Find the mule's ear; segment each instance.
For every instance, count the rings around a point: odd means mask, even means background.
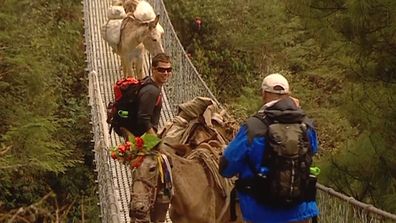
[[[149,28],[154,29],[157,25],[159,21],[159,16],[161,15],[157,15],[155,19],[153,19],[155,20],[149,23]]]

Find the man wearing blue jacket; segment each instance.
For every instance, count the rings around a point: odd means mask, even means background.
[[[312,155],[316,153],[318,148],[316,133],[313,126],[299,106],[298,100],[289,96],[289,84],[285,77],[280,74],[271,74],[264,78],[262,85],[262,96],[264,104],[257,114],[249,118],[240,128],[238,133],[225,150],[220,162],[220,173],[225,177],[238,176],[237,188],[240,206],[245,221],[253,223],[284,223],[288,222],[299,223],[308,223],[310,219],[315,219],[319,212],[315,199],[315,181],[310,183],[308,178],[310,166],[312,162]],[[269,189],[272,185],[281,185],[274,183],[257,185],[255,180],[264,174],[264,179],[280,179],[273,176],[283,176],[296,171],[277,170],[276,164],[290,162],[288,161],[272,162],[272,159],[279,159],[274,155],[267,155],[277,148],[285,148],[289,151],[294,150],[293,146],[300,147],[294,154],[306,154],[302,161],[298,160],[299,169],[295,169],[298,174],[286,179],[300,179],[295,185],[300,189],[294,190],[292,199],[278,204],[275,194],[282,194],[279,188],[274,187]],[[285,129],[296,126],[303,126],[301,132],[302,137],[295,137],[293,143],[293,135],[288,137],[286,145],[281,145],[282,138],[277,141],[268,136],[268,132],[275,131],[274,123],[280,123],[279,127],[286,126]],[[263,195],[264,199],[258,199],[257,193]],[[285,160],[295,156],[284,155]],[[277,154],[287,153],[283,151]]]

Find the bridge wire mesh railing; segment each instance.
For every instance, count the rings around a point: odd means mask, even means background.
[[[108,149],[121,141],[115,134],[107,134],[108,128],[105,118],[105,106],[112,98],[112,85],[121,75],[119,68],[120,64],[118,56],[114,54],[100,36],[100,26],[106,22],[106,11],[111,4],[111,0],[83,0],[84,12],[85,40],[89,78],[89,91],[94,139],[96,170],[98,177],[99,193],[102,222],[129,222],[128,209],[129,195],[129,188],[131,184],[131,174],[128,168],[111,160],[108,154]],[[160,126],[170,120],[177,111],[179,104],[198,96],[204,96],[209,97],[217,101],[212,93],[187,56],[178,38],[170,20],[164,4],[162,0],[148,0],[160,16],[160,23],[164,28],[163,44],[166,52],[172,57],[173,76],[169,83],[164,87],[164,107],[161,115]],[[396,216],[367,204],[362,203],[352,198],[339,193],[318,183],[318,203],[321,211],[320,222],[396,222]],[[149,56],[147,56],[144,71],[150,73]]]
[[[100,97],[90,97],[91,114],[94,140],[94,150],[96,167],[95,172],[97,173],[98,193],[100,199],[101,217],[104,222],[120,222],[119,217],[118,206],[119,202],[117,198],[116,188],[112,179],[110,161],[107,149],[110,145],[109,141],[108,134],[105,134],[106,130],[103,124],[105,118],[103,115],[104,106],[103,108],[103,102]],[[89,73],[90,82],[89,87],[90,95],[97,95],[98,87],[98,81],[97,74],[94,70]]]

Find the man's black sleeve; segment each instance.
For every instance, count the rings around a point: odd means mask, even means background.
[[[152,85],[147,85],[141,89],[139,93],[139,103],[137,115],[137,124],[138,128],[145,132],[151,128],[153,127],[152,124],[152,118],[157,99],[159,95],[160,91],[159,90],[156,86]]]

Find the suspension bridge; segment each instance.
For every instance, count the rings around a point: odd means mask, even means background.
[[[112,86],[121,76],[119,58],[104,41],[100,35],[100,28],[107,20],[107,9],[111,4],[111,0],[83,0],[84,30],[87,66],[86,70],[89,75],[89,103],[91,107],[91,113],[94,150],[97,177],[100,212],[101,221],[105,223],[129,223],[129,207],[131,176],[131,169],[111,159],[109,155],[108,149],[122,142],[115,134],[109,134],[106,119],[106,105],[113,97]],[[160,121],[161,127],[167,121],[172,119],[177,110],[177,105],[199,96],[209,97],[217,101],[187,56],[174,30],[162,0],[149,0],[156,13],[160,15],[160,23],[164,28],[163,44],[166,53],[172,57],[173,76],[169,83],[163,88],[164,103]],[[318,202],[321,213],[319,217],[320,222],[341,223],[392,222],[396,222],[396,215],[380,210],[369,204],[362,203],[355,199],[337,192],[323,185],[318,184]],[[150,73],[149,64],[147,56],[144,69],[145,73]]]

